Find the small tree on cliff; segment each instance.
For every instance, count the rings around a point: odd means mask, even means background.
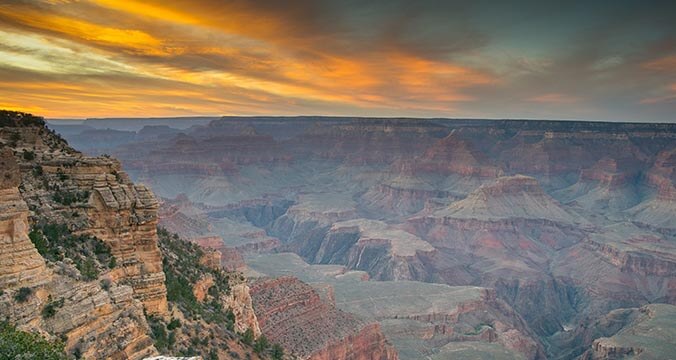
[[[248,345],[252,345],[254,340],[254,334],[251,328],[248,328],[242,335],[242,341],[243,343]]]
[[[275,344],[272,346],[271,355],[274,360],[279,360],[283,359],[284,355],[284,350],[282,346],[278,344]]]
[[[254,345],[254,351],[259,354],[263,352],[269,347],[269,343],[267,339],[264,335],[261,335],[256,341]]]

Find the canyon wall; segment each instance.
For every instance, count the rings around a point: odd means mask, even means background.
[[[280,344],[302,359],[378,360],[397,359],[397,353],[386,341],[380,330],[379,324],[365,323],[352,315],[336,309],[334,305],[323,301],[312,287],[292,277],[282,277],[277,279],[261,280],[252,284],[252,294],[262,332],[271,340]]]
[[[21,330],[35,332],[51,340],[62,341],[67,355],[91,359],[141,359],[161,354],[194,354],[259,358],[250,345],[240,344],[238,333],[251,328],[257,337],[260,333],[246,282],[242,276],[223,270],[220,265],[220,253],[211,252],[184,267],[182,271],[198,277],[216,273],[219,289],[204,288],[210,294],[223,294],[216,301],[218,310],[233,312],[232,331],[209,318],[187,317],[186,299],[177,296],[176,280],[168,282],[164,261],[179,256],[175,253],[188,243],[177,238],[174,246],[163,254],[160,250],[157,226],[159,202],[147,187],[131,182],[118,161],[107,156],[88,157],[69,147],[63,139],[45,127],[42,119],[26,114],[1,111],[4,122],[0,129],[0,243],[0,315]],[[199,349],[193,349],[194,341],[201,336],[198,329],[207,329],[215,341],[199,343]],[[200,251],[187,247],[182,256],[193,257]],[[167,325],[179,320],[178,330]],[[172,292],[168,291],[166,283],[173,284]],[[173,341],[167,346],[167,333]],[[226,283],[229,276],[233,279],[231,284]]]

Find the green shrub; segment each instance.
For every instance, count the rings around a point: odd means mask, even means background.
[[[169,330],[173,330],[181,327],[181,323],[179,319],[173,319],[168,323],[167,328]]]
[[[95,237],[84,235],[73,235],[65,224],[45,224],[39,225],[32,229],[29,235],[29,237],[42,257],[50,261],[56,262],[68,258],[72,260],[84,279],[89,280],[94,280],[98,277],[102,269],[116,267],[116,261],[109,246]]]
[[[269,344],[267,338],[263,335],[261,335],[255,342],[253,347],[255,352],[259,354],[265,351],[269,346]]]
[[[22,140],[21,139],[21,135],[17,132],[10,134],[10,144],[12,147],[16,147],[18,145],[18,141]]]
[[[217,360],[219,359],[217,351],[214,349],[212,349],[209,353],[208,357],[206,358],[209,360]]]
[[[102,279],[100,283],[102,289],[106,291],[109,291],[112,284],[111,280],[107,279]]]
[[[90,195],[89,191],[79,191],[75,192],[63,191],[56,190],[52,196],[52,200],[63,205],[68,206],[72,205],[72,204],[84,202],[88,201]]]
[[[165,324],[159,319],[152,317],[148,319],[151,330],[151,336],[154,340],[155,346],[160,352],[166,352],[169,347],[168,336],[166,331]]]
[[[67,359],[63,344],[59,342],[52,342],[48,341],[36,334],[26,332],[17,330],[15,327],[7,322],[0,322],[0,359],[29,359],[52,360],[63,360]]]
[[[24,150],[22,155],[25,160],[30,161],[34,160],[35,158],[35,153],[33,152],[34,151]]]
[[[64,299],[62,298],[56,301],[51,301],[51,296],[50,294],[50,299],[49,301],[45,306],[42,311],[42,317],[46,319],[49,318],[53,317],[56,313],[58,308],[61,308],[64,304]]]
[[[254,340],[254,334],[251,328],[248,328],[242,335],[242,342],[247,345],[252,345]]]
[[[84,279],[90,281],[98,278],[99,271],[93,259],[88,258],[83,261],[76,262],[76,266],[80,272]]]
[[[33,293],[33,289],[26,287],[22,287],[15,293],[14,298],[16,302],[22,303],[27,301]]]
[[[275,344],[272,346],[271,355],[274,360],[279,360],[283,359],[284,355],[284,350],[282,346],[278,344]]]
[[[41,256],[46,257],[49,251],[48,245],[49,245],[46,239],[41,232],[32,229],[29,233],[29,237],[32,242]]]
[[[68,177],[63,171],[63,169],[59,168],[57,170],[57,174],[58,178],[60,181],[64,181],[68,179]]]

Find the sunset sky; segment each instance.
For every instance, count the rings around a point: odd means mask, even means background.
[[[571,119],[676,122],[676,1],[388,1],[364,1],[278,0],[250,1],[182,0],[175,1],[67,0],[23,1],[1,0],[0,5],[0,108],[28,111],[51,118],[184,116],[188,115],[328,115]]]

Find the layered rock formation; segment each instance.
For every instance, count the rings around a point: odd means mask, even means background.
[[[430,278],[421,258],[432,256],[435,250],[430,244],[412,234],[379,221],[359,219],[339,222],[333,224],[321,243],[313,262],[327,264],[345,264],[348,268],[367,271],[372,278],[382,280],[402,280],[423,279]]]
[[[362,322],[352,315],[341,311],[322,300],[312,287],[292,277],[282,277],[277,279],[259,281],[253,284],[252,291],[255,306],[263,333],[272,340],[279,343],[302,359],[337,359],[374,360],[397,359],[396,351],[388,344],[381,332],[378,324],[370,324]]]
[[[70,274],[78,272],[69,263],[59,262],[48,267],[28,236],[29,228],[28,218],[29,208],[24,201],[27,196],[26,192],[20,194],[18,187],[21,174],[11,150],[3,150],[1,158],[0,176],[3,180],[0,192],[0,206],[3,210],[0,219],[3,248],[0,263],[0,289],[4,290],[0,298],[1,315],[25,330],[37,331],[50,337],[61,337],[66,339],[65,348],[69,353],[77,353],[86,358],[113,358],[140,359],[157,353],[149,334],[149,329],[144,317],[144,307],[132,287],[114,283],[104,286],[95,281],[84,282],[74,279]],[[38,126],[21,129],[22,139],[27,139],[38,148],[53,139],[40,140],[45,130]],[[4,127],[0,134],[5,142],[7,133],[18,133]],[[27,184],[25,179],[21,186],[26,190]]]
[[[676,226],[676,219],[674,215],[673,207],[676,202],[676,169],[676,149],[671,148],[659,153],[653,167],[646,172],[646,183],[653,191],[652,196],[626,212],[632,215],[635,220],[640,223],[655,228],[673,230]]]
[[[121,265],[110,275],[113,280],[131,285],[134,290],[134,296],[142,301],[148,313],[163,314],[167,311],[166,294],[156,233],[158,204],[153,195],[145,186],[132,184],[118,162],[108,158],[87,158],[78,154],[64,155],[58,148],[51,151],[42,151],[33,161],[25,161],[26,171],[22,172],[24,190],[23,195],[37,217],[48,219],[52,222],[68,224],[74,233],[92,235],[106,242]],[[39,176],[31,169],[40,169]]]
[[[255,337],[261,336],[261,331],[257,315],[253,307],[253,299],[250,293],[250,287],[245,283],[240,283],[232,286],[230,290],[230,294],[224,299],[224,306],[232,310],[235,316],[235,331],[242,333],[248,329],[251,329]]]
[[[295,255],[281,253],[274,255],[259,255],[249,259],[250,266],[260,273],[272,275],[297,274],[319,292],[328,293],[326,297],[341,309],[380,323],[383,333],[393,344],[402,358],[420,359],[443,354],[442,348],[449,346],[488,346],[516,357],[536,358],[542,356],[543,350],[525,323],[508,304],[496,298],[495,290],[470,286],[451,287],[446,285],[407,281],[368,281],[363,272],[349,271],[343,267],[332,265],[308,265]],[[488,352],[476,351],[472,356],[488,356]],[[293,333],[292,329],[285,331]]]
[[[22,330],[36,332],[45,337],[62,340],[69,356],[97,359],[142,359],[161,353],[196,353],[192,346],[205,328],[217,340],[201,343],[199,351],[202,355],[258,357],[250,346],[239,344],[237,332],[251,328],[256,337],[260,332],[245,281],[223,271],[220,266],[220,254],[215,252],[202,253],[190,247],[182,253],[184,258],[204,254],[182,269],[205,282],[196,281],[195,299],[208,300],[220,312],[215,315],[201,313],[206,319],[197,316],[187,317],[185,307],[193,299],[175,295],[187,288],[185,280],[167,279],[163,261],[169,264],[178,250],[190,244],[177,238],[171,249],[162,254],[158,245],[157,222],[158,203],[148,188],[132,183],[117,161],[106,157],[86,157],[71,148],[59,137],[44,127],[42,119],[30,115],[2,111],[0,131],[0,241],[3,245],[0,258],[0,316]],[[223,324],[213,324],[213,317],[223,316],[225,310],[232,312],[232,331]],[[219,288],[208,286],[209,275]],[[169,293],[165,282],[174,286]],[[234,280],[228,285],[229,275]]]
[[[51,280],[51,273],[47,270],[45,262],[28,237],[28,207],[22,198],[18,188],[20,181],[20,173],[13,154],[11,150],[5,149],[0,154],[0,234],[2,241],[0,249],[0,289],[15,289],[21,286],[32,287],[43,285]]]
[[[660,304],[652,304],[636,309],[625,310],[624,321],[620,323],[621,328],[617,329],[617,325],[613,324],[615,328],[604,328],[599,324],[594,324],[609,333],[604,337],[598,338],[593,341],[591,348],[579,358],[584,359],[612,359],[625,358],[648,359],[663,359],[671,357],[676,346],[675,338],[676,334],[676,307],[672,305]]]

